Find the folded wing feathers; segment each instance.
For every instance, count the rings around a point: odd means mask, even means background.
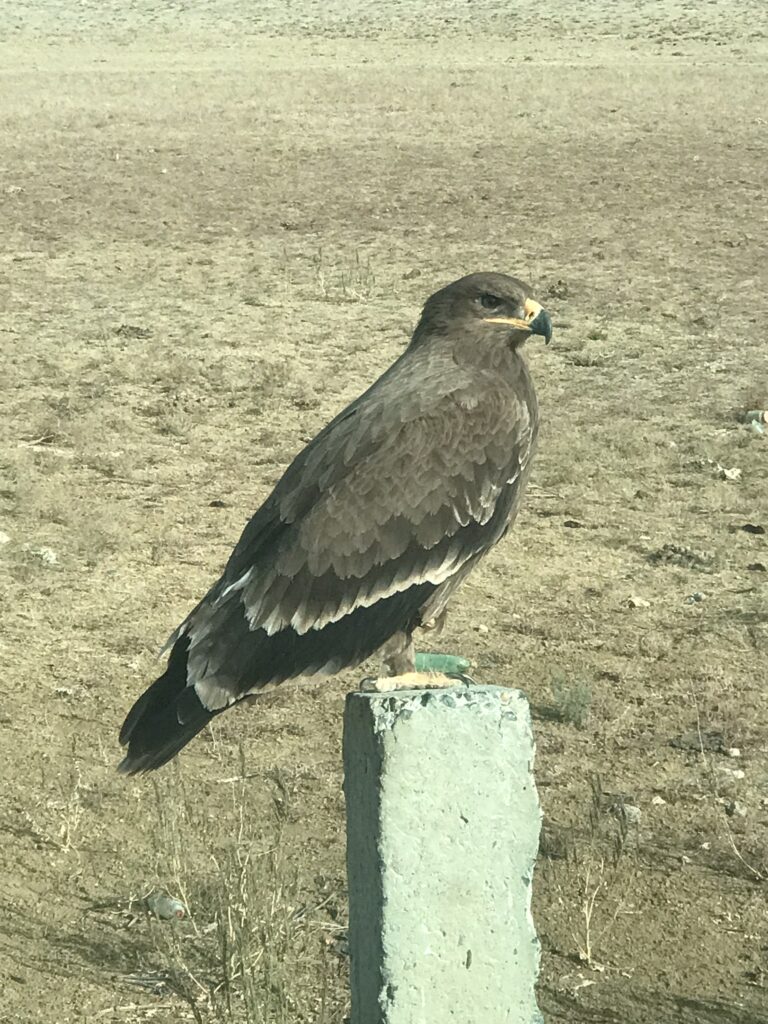
[[[509,408],[468,410],[448,401],[440,414],[400,425],[384,443],[371,441],[373,432],[351,421],[341,425],[351,433],[338,448],[308,452],[304,464],[290,467],[275,495],[270,519],[265,519],[266,545],[253,520],[220,582],[185,623],[194,648],[212,634],[226,635],[225,618],[245,615],[250,631],[262,629],[271,636],[289,627],[300,635],[338,621],[356,610],[420,584],[441,584],[501,535],[502,528],[491,538],[484,529],[492,519],[501,495],[515,487],[528,459],[532,431],[525,406],[512,418]],[[216,657],[211,651],[205,672],[211,672]],[[425,467],[414,474],[413,465]]]
[[[264,628],[270,635],[289,626],[301,634],[311,629],[319,629],[346,616],[357,607],[366,607],[419,583],[442,584],[488,541],[483,537],[464,538],[462,530],[474,523],[481,528],[489,522],[505,483],[503,473],[489,479],[486,467],[475,467],[475,480],[461,480],[451,501],[429,514],[394,515],[381,524],[377,519],[355,529],[354,518],[345,532],[339,532],[340,518],[318,515],[315,522],[305,524],[292,544],[279,553],[271,570],[251,577],[243,588],[242,599],[251,629]]]

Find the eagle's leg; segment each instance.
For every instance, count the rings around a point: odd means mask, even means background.
[[[385,676],[398,676],[415,672],[415,651],[412,635],[404,632],[399,632],[393,635],[382,649],[382,664]]]
[[[414,672],[416,668],[416,657],[412,633],[401,631],[394,634],[381,648],[384,673],[389,676],[399,676]],[[443,607],[437,615],[426,621],[419,623],[419,628],[428,631],[435,631],[438,636],[443,630],[447,616],[447,607]]]
[[[384,675],[378,678],[367,677],[360,682],[360,690],[367,692],[389,692],[402,689],[422,689],[450,687],[456,685],[456,680],[438,672],[416,672],[415,667],[415,651],[411,635],[402,632],[394,635],[382,648]]]

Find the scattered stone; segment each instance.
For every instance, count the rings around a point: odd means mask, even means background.
[[[724,807],[726,814],[730,817],[735,816],[742,817],[742,818],[747,816],[747,809],[745,805],[736,800],[729,800],[725,802]]]
[[[697,552],[689,547],[675,544],[667,543],[660,548],[648,554],[647,559],[653,565],[673,565],[685,568],[704,570],[711,568],[714,559],[711,554],[704,552]]]
[[[146,339],[152,337],[152,330],[138,325],[125,324],[125,323],[114,329],[114,334],[119,337],[131,339]]]
[[[626,606],[630,608],[649,608],[652,603],[638,595],[631,595],[626,602]]]
[[[473,626],[474,631],[480,634],[485,635],[489,634],[490,631],[488,626],[484,624],[477,624]]]
[[[594,979],[587,979],[580,975],[579,980],[573,987],[573,991],[574,995],[580,990],[591,986],[597,983]],[[594,962],[591,966],[595,969],[599,966]]]
[[[760,524],[745,523],[739,528],[744,532],[754,535],[764,535],[766,532],[765,527]]]
[[[50,565],[58,564],[59,559],[57,553],[52,549],[48,547],[35,547],[28,544],[24,544],[23,549],[33,556],[40,560],[43,564]]]
[[[724,467],[718,463],[716,467],[716,473],[719,479],[732,482],[737,482],[741,480],[742,476],[742,470],[737,467]]]
[[[556,281],[548,285],[544,293],[548,297],[559,299],[561,300],[566,299],[570,296],[570,288],[568,282],[563,279],[557,279]]]
[[[620,683],[622,678],[620,673],[612,670],[602,670],[598,672],[598,678],[604,679],[608,681],[616,684]]]
[[[685,598],[685,603],[690,605],[700,603],[704,600],[705,595],[702,593],[697,591]]]
[[[666,805],[666,801],[659,795],[654,795],[651,801],[652,805],[657,806],[662,806]]]
[[[766,564],[759,562],[755,562],[753,563],[749,563],[746,567],[748,571],[767,572]]]
[[[732,747],[727,750],[727,755],[732,758],[740,758],[741,754],[740,748],[736,747]]]
[[[0,545],[5,545],[11,542],[11,536],[3,531],[0,531]]]
[[[694,729],[670,740],[670,745],[678,749],[719,753],[725,753],[727,749],[723,732],[719,730],[701,731]]]
[[[639,826],[642,816],[641,810],[638,806],[630,804],[623,804],[623,816],[628,825]]]
[[[185,917],[187,913],[187,909],[181,901],[170,896],[166,892],[158,891],[153,891],[144,899],[144,903],[148,911],[156,917],[162,920],[180,919]]]
[[[583,524],[576,520],[571,519],[563,521],[563,526],[566,528],[575,528],[573,529],[583,528]]]
[[[227,502],[221,499],[215,499],[209,502],[209,507],[214,508],[224,508],[228,507]]]

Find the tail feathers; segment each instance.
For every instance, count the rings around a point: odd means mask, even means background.
[[[187,686],[187,656],[189,640],[183,635],[173,647],[166,670],[138,699],[128,714],[120,731],[119,742],[128,748],[124,758],[118,767],[119,772],[131,775],[157,769],[176,755],[216,715],[203,706],[193,688]]]

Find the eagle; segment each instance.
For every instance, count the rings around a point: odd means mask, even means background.
[[[317,434],[296,457],[245,528],[219,579],[171,636],[163,651],[170,651],[165,672],[134,702],[118,737],[127,750],[118,770],[131,774],[157,769],[176,755],[215,715],[271,686],[300,677],[330,676],[381,651],[387,675],[414,671],[413,630],[441,617],[452,594],[483,556],[504,536],[516,516],[525,490],[536,445],[539,419],[537,397],[520,347],[531,334],[551,340],[552,321],[523,281],[500,273],[474,273],[445,286],[428,298],[409,345],[388,369]]]

